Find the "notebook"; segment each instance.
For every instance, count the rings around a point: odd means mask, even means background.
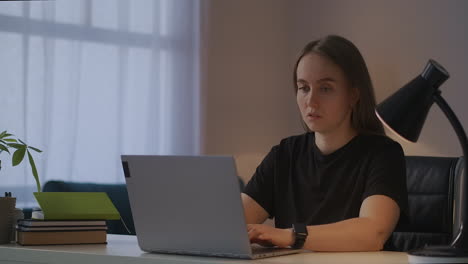
[[[17,222],[18,225],[26,227],[54,227],[87,226],[105,226],[107,221],[103,220],[48,220],[26,219],[19,219]]]
[[[56,245],[79,244],[101,244],[107,242],[107,237],[106,230],[99,230],[65,231],[27,231],[17,230],[17,243],[21,245]]]
[[[302,250],[257,247],[250,244],[247,231],[234,159],[230,157],[208,156],[163,156],[141,155],[122,155],[121,158],[139,245],[141,249],[148,252],[212,256],[236,258],[253,259],[296,253]]]
[[[105,192],[35,192],[34,195],[42,210],[42,214],[37,214],[35,215],[37,219],[51,220],[95,220],[99,219],[112,220],[120,220],[120,215],[108,196]]]

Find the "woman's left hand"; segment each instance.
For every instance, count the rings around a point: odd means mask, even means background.
[[[276,246],[284,248],[291,246],[294,242],[294,235],[292,229],[280,229],[272,227],[267,225],[261,224],[248,224],[247,226],[250,242],[259,244],[263,246]]]

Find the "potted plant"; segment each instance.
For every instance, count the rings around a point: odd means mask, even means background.
[[[12,166],[16,166],[20,164],[23,160],[25,155],[28,154],[28,160],[32,170],[32,173],[35,179],[37,187],[37,191],[39,192],[41,191],[41,187],[39,178],[35,163],[32,155],[31,154],[30,150],[41,153],[42,151],[34,147],[30,146],[23,141],[12,134],[8,133],[7,131],[3,131],[0,135],[0,155],[2,152],[6,152],[11,155],[10,149],[14,149],[12,160]],[[1,159],[0,161],[0,171],[1,169]]]
[[[41,192],[41,187],[40,182],[34,160],[30,150],[33,150],[37,152],[42,152],[42,151],[27,144],[25,142],[4,130],[0,135],[0,153],[5,152],[11,155],[10,149],[14,149],[12,160],[12,165],[15,166],[19,165],[23,160],[27,153],[30,166],[31,166],[32,172],[36,182],[38,192]],[[14,224],[13,212],[15,211],[16,199],[15,197],[11,197],[11,193],[5,193],[5,197],[0,197],[0,244],[8,243],[14,239],[14,231],[12,232]],[[0,161],[0,171],[1,169],[1,159]]]

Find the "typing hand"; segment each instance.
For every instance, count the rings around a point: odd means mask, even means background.
[[[280,229],[272,227],[267,225],[259,224],[248,224],[247,227],[249,238],[251,243],[256,243],[266,247],[277,246],[283,248],[290,247],[294,242],[294,235],[291,229]]]

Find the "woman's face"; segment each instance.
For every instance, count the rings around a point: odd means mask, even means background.
[[[351,117],[352,107],[357,100],[357,95],[354,89],[350,89],[348,82],[344,74],[340,68],[328,59],[315,53],[310,53],[302,58],[299,63],[297,69],[297,102],[303,119],[310,130],[318,133],[325,134],[336,132],[340,130],[348,132],[351,127]]]

